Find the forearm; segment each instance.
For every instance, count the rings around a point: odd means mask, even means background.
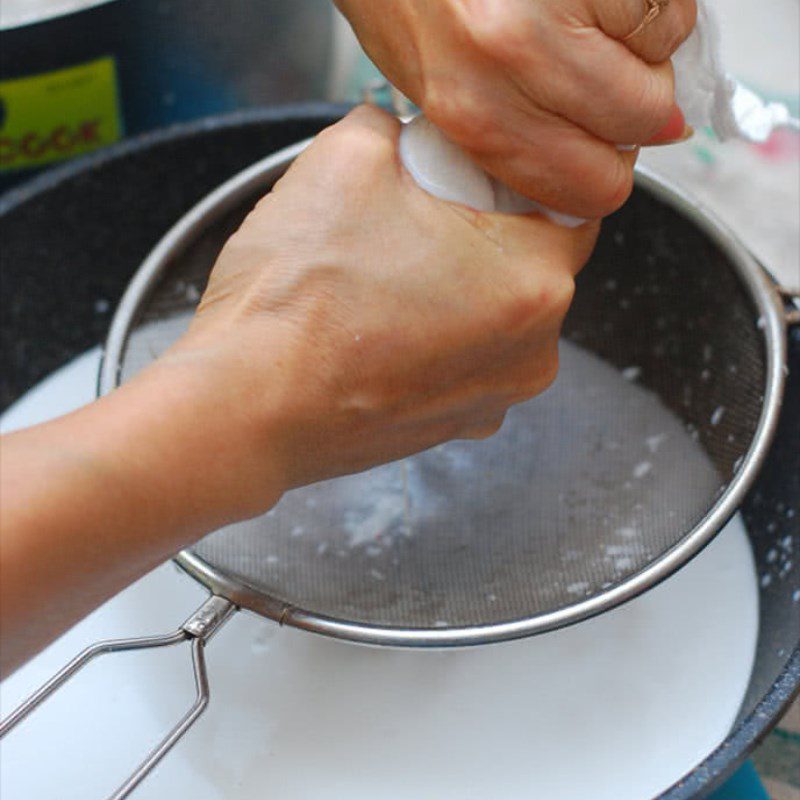
[[[235,492],[225,485],[226,475],[240,474],[244,453],[237,438],[209,420],[226,421],[226,415],[211,407],[216,400],[193,391],[191,383],[167,380],[158,370],[90,406],[52,422],[4,437],[0,451],[0,628],[1,635],[0,672],[8,673],[93,609],[183,547],[213,529],[248,513],[235,503]],[[267,474],[263,483],[264,507],[270,506],[280,494]]]
[[[596,226],[564,229],[535,216],[484,215],[435,200],[397,169],[398,121],[364,106],[317,138],[222,249],[188,333],[142,374],[93,406],[37,429],[13,435],[3,443],[0,493],[0,616],[3,668],[11,669],[97,605],[175,551],[221,525],[266,511],[286,489],[354,472],[432,447],[450,438],[484,437],[498,428],[508,407],[542,391],[556,373],[558,332],[572,296],[574,274],[582,267],[596,239]]]

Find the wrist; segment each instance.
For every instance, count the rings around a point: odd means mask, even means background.
[[[187,359],[168,355],[95,405],[100,429],[114,447],[104,447],[102,457],[111,460],[110,471],[123,486],[137,487],[158,512],[167,528],[181,538],[180,547],[214,529],[268,511],[280,498],[285,488],[279,464],[262,421],[256,421],[231,386],[231,376],[189,353]]]

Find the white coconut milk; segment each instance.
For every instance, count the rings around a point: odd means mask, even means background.
[[[568,629],[523,641],[443,653],[368,649],[285,628],[242,612],[207,645],[213,702],[205,716],[135,795],[141,800],[190,796],[195,800],[329,799],[366,800],[530,800],[649,800],[689,770],[724,739],[737,714],[752,668],[758,629],[756,574],[744,527],[738,516],[702,554],[667,582],[621,608]],[[0,758],[0,794],[5,800],[105,796],[192,700],[186,651],[111,659],[99,663],[5,740]],[[2,685],[4,711],[70,655],[97,636],[149,633],[174,628],[204,595],[194,584],[164,566],[128,589]],[[76,371],[88,377],[86,357],[46,386],[51,412],[65,411]],[[32,422],[44,417],[44,390],[31,400]],[[25,404],[20,404],[6,420],[25,425]],[[72,398],[91,398],[90,384]]]

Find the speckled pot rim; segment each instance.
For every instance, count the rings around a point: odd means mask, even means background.
[[[9,213],[19,206],[83,173],[95,170],[106,164],[149,149],[155,146],[192,138],[207,133],[267,123],[279,124],[290,119],[297,121],[319,121],[321,125],[336,116],[343,116],[353,108],[352,104],[335,104],[320,102],[301,102],[258,108],[252,108],[221,115],[184,122],[134,136],[117,143],[50,168],[0,193],[0,216]]]
[[[720,786],[741,764],[774,728],[792,703],[800,694],[800,642],[798,642],[782,672],[752,712],[734,727],[725,740],[697,766],[656,799],[658,800],[698,800]]]

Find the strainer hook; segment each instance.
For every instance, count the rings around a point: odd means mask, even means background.
[[[167,647],[190,640],[196,695],[193,704],[181,719],[153,749],[119,788],[107,800],[124,800],[154,768],[202,714],[209,703],[210,695],[204,652],[204,647],[209,638],[231,615],[236,609],[233,603],[219,596],[212,596],[175,631],[167,634],[100,641],[86,648],[30,696],[5,719],[0,724],[0,740],[65,683],[97,656],[111,653]]]

